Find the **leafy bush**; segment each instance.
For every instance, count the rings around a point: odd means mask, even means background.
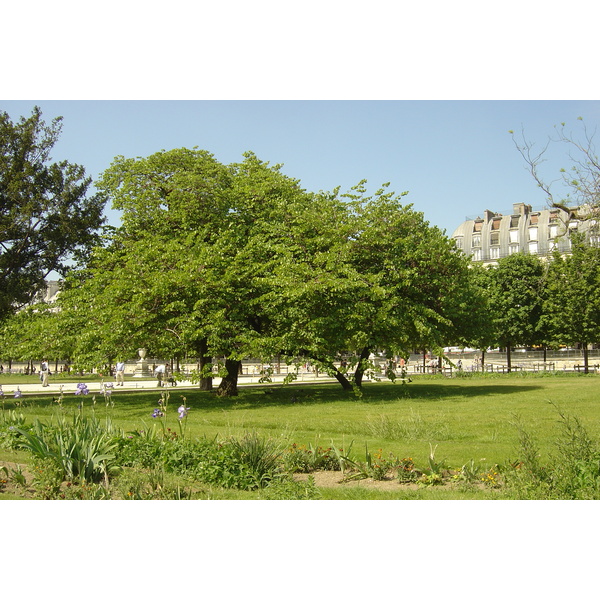
[[[4,448],[13,450],[19,448],[22,437],[22,435],[18,429],[26,429],[25,424],[25,419],[24,415],[13,410],[9,411],[2,411],[0,421],[0,448]]]
[[[240,440],[233,438],[225,442],[204,439],[192,441],[175,436],[167,437],[155,435],[153,430],[130,433],[119,440],[119,459],[122,466],[149,469],[159,469],[205,483],[222,487],[248,490],[263,487],[273,478],[278,466],[279,451],[272,456],[274,447],[272,443],[249,434]]]
[[[158,438],[153,428],[149,429],[130,432],[123,436],[118,437],[115,441],[117,448],[116,454],[120,465],[126,467],[133,467],[150,468],[155,466],[163,461],[164,445],[164,440]]]
[[[283,452],[282,458],[283,468],[290,473],[309,473],[321,470],[340,470],[340,465],[335,453],[331,447],[325,448],[321,446],[314,446],[310,443],[308,447],[294,443]]]
[[[514,424],[518,428],[520,444],[519,458],[511,464],[504,474],[507,487],[520,499],[600,499],[600,449],[595,441],[591,439],[582,424],[577,418],[565,414],[557,408],[563,433],[557,438],[556,445],[557,451],[550,456],[547,465],[542,464],[534,438],[526,431],[517,419]]]

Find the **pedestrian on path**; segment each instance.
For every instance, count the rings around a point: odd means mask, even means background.
[[[48,387],[49,366],[47,361],[46,359],[42,361],[40,369],[40,377],[42,382],[42,386],[44,387]]]
[[[116,386],[123,386],[124,384],[124,377],[125,363],[122,361],[120,361],[116,363],[116,371],[115,375],[116,381]]]
[[[164,380],[166,375],[167,369],[167,365],[165,364],[161,364],[157,366],[155,370],[155,374],[157,378],[157,387],[162,387],[164,384]]]

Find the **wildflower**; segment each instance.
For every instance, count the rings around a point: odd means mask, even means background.
[[[185,406],[186,405],[181,405],[178,409],[179,416],[177,417],[181,420],[186,417],[190,409]]]
[[[152,416],[154,418],[159,418],[164,416],[164,414],[161,410],[157,408],[158,409],[154,409]]]
[[[0,386],[0,397],[4,397],[4,393],[2,389],[2,386]]]
[[[21,393],[20,388],[16,388],[18,389],[14,391],[14,398],[18,398],[22,397],[22,391]]]
[[[77,383],[77,388],[75,392],[75,395],[87,395],[89,392],[88,388],[86,383]]]

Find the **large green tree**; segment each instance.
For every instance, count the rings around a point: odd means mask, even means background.
[[[379,350],[392,355],[406,355],[417,345],[441,349],[449,339],[457,339],[466,335],[467,316],[472,309],[473,289],[469,284],[468,261],[454,249],[453,243],[438,229],[430,226],[412,206],[403,204],[404,194],[391,193],[384,184],[373,196],[366,196],[364,181],[347,194],[326,198],[315,213],[304,222],[304,229],[288,230],[290,240],[274,273],[274,288],[278,290],[277,312],[283,316],[281,329],[287,352],[308,356],[332,372],[346,390],[353,386],[333,363],[341,352],[348,353],[355,369],[353,384],[360,387],[365,370],[370,366],[369,356]]]
[[[61,299],[64,315],[76,324],[82,317],[93,321],[94,326],[78,340],[78,357],[91,362],[125,353],[143,344],[154,356],[172,356],[185,351],[202,359],[210,356],[223,357],[224,367],[219,393],[229,395],[237,393],[237,377],[241,359],[246,356],[260,356],[273,351],[268,314],[263,297],[269,290],[266,274],[270,272],[278,251],[272,239],[273,224],[280,225],[282,211],[301,200],[307,204],[309,197],[294,180],[250,154],[239,164],[223,166],[205,151],[180,149],[156,154],[144,159],[125,159],[119,156],[100,179],[99,186],[123,213],[123,226],[114,232],[106,247],[99,248],[87,265],[67,281]]]
[[[491,316],[495,327],[495,338],[498,345],[506,349],[508,371],[512,371],[511,350],[517,345],[532,345],[544,342],[547,336],[544,326],[544,299],[546,295],[546,268],[543,262],[535,255],[515,253],[498,261],[498,266],[489,267],[490,285],[490,299],[489,306],[492,312]]]
[[[69,267],[69,259],[80,256],[96,243],[95,234],[104,221],[103,212],[105,201],[102,195],[87,196],[91,179],[85,176],[84,167],[66,161],[52,162],[50,154],[61,133],[61,118],[56,118],[48,125],[43,121],[40,109],[35,106],[30,117],[13,122],[6,112],[0,112],[0,320],[32,300],[36,294],[45,288],[45,278],[54,271],[64,276]]]
[[[567,256],[555,255],[550,265],[548,281],[548,292],[545,302],[546,312],[552,315],[548,328],[555,342],[570,345],[580,344],[583,352],[585,374],[589,372],[589,345],[600,341],[600,296],[598,292],[600,285],[600,248],[586,244],[582,238],[574,237],[572,244],[572,254]]]

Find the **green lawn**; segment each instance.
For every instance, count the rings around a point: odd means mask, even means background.
[[[436,447],[436,457],[458,467],[471,459],[490,465],[514,458],[517,445],[517,430],[512,423],[516,416],[535,436],[543,453],[551,452],[558,432],[558,413],[553,403],[569,414],[579,418],[593,438],[600,438],[600,411],[597,406],[599,380],[597,376],[567,375],[536,376],[516,374],[449,379],[416,377],[411,384],[369,383],[364,386],[364,396],[360,399],[351,394],[346,394],[335,384],[324,384],[241,388],[239,396],[231,399],[218,399],[215,394],[193,390],[171,389],[167,426],[177,430],[176,410],[184,395],[191,410],[188,419],[188,436],[225,437],[253,430],[264,436],[280,438],[300,444],[334,445],[346,448],[352,443],[353,453],[363,459],[365,443],[371,451],[380,449],[399,457],[412,457],[417,464],[425,464],[431,446]],[[160,390],[132,392],[119,390],[113,393],[114,408],[105,408],[103,396],[96,395],[96,405],[92,405],[92,396],[65,395],[62,410],[72,414],[82,402],[84,414],[109,415],[115,424],[127,431],[152,427],[158,425],[151,415],[160,397]],[[16,409],[24,415],[29,423],[33,418],[50,419],[58,409],[50,396],[25,396],[23,406],[16,406],[13,397],[4,398],[4,411]]]

